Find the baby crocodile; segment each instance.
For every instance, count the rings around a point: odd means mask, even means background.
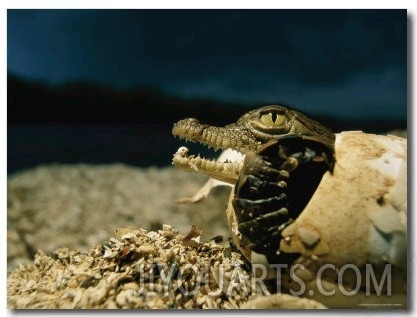
[[[278,249],[282,230],[300,214],[312,196],[325,172],[332,171],[334,163],[334,145],[335,135],[331,130],[301,113],[281,106],[273,105],[247,112],[235,122],[224,127],[218,127],[200,123],[197,119],[190,118],[181,120],[174,124],[172,131],[173,135],[194,142],[198,142],[215,149],[232,149],[241,153],[244,157],[243,162],[223,161],[211,161],[199,156],[189,155],[187,147],[181,147],[173,156],[173,164],[183,169],[204,173],[213,178],[230,184],[235,185],[232,202],[241,240],[240,244],[242,248],[264,254],[272,261],[285,261],[290,255],[281,254]]]

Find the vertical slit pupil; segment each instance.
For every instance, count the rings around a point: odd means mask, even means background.
[[[278,118],[278,114],[275,112],[271,112],[271,116],[272,122],[276,123]]]

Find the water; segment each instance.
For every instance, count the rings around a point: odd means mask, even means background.
[[[81,163],[103,164],[116,163],[124,163],[140,167],[153,166],[166,166],[171,164],[172,155],[183,142],[171,136],[171,126],[148,125],[146,126],[124,125],[8,125],[7,138],[7,168],[8,174],[24,169],[47,163],[68,163],[72,164]]]

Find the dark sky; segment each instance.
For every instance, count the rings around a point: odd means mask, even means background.
[[[128,88],[143,84],[157,86],[170,93],[188,97],[206,97],[249,104],[263,102],[291,105],[311,113],[326,114],[352,118],[406,118],[407,112],[407,10],[7,10],[7,61],[9,73],[55,85],[72,80],[82,80],[110,85],[119,88]]]

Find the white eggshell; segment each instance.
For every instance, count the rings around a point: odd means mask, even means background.
[[[336,161],[333,173],[327,172],[309,203],[298,218],[283,231],[283,238],[280,245],[280,250],[292,253],[298,253],[307,258],[314,255],[316,265],[323,263],[330,263],[340,266],[347,263],[358,265],[384,263],[394,263],[402,266],[406,266],[407,188],[407,140],[399,137],[369,134],[356,131],[348,131],[336,135],[335,151]],[[305,232],[313,232],[318,235],[313,243],[306,243]]]

